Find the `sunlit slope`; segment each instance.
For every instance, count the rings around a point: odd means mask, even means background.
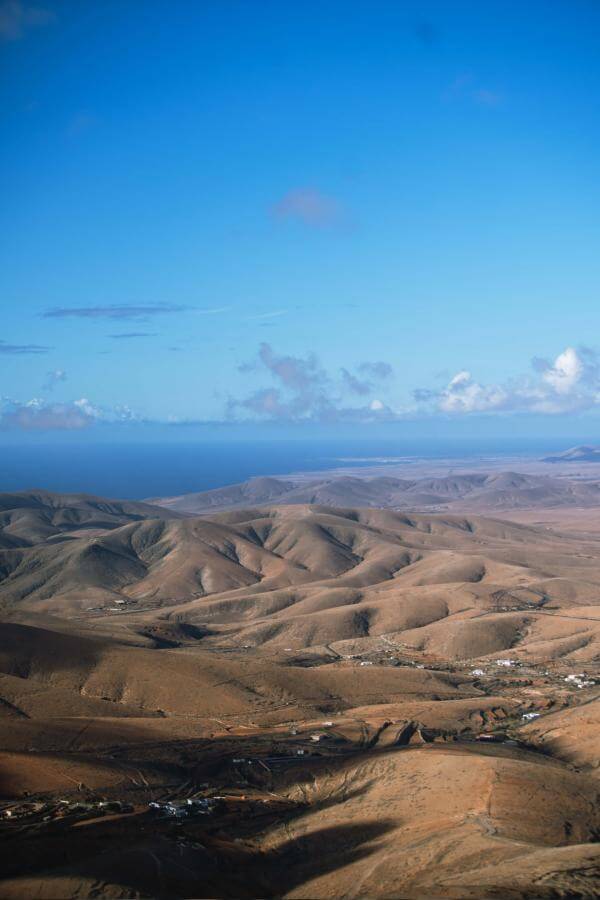
[[[63,540],[75,535],[96,533],[112,529],[131,521],[139,521],[149,517],[178,518],[179,514],[143,503],[107,499],[84,494],[59,494],[43,490],[33,490],[13,493],[0,493],[0,548],[6,549],[32,546],[49,540]]]
[[[358,510],[308,506],[290,506],[234,511],[207,518],[145,519],[57,542],[52,540],[0,552],[0,599],[7,614],[30,612],[89,616],[97,628],[110,623],[145,633],[152,621],[156,636],[179,642],[180,635],[169,635],[169,628],[192,627],[211,646],[309,647],[385,637],[430,655],[450,659],[477,658],[511,649],[525,657],[591,659],[598,650],[599,622],[600,545],[595,541],[480,517],[400,513],[389,510]]]

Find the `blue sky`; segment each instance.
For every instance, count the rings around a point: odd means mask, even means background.
[[[451,431],[458,419],[495,418],[501,430],[513,416],[537,434],[548,416],[566,433],[592,429],[600,398],[600,253],[600,5],[590,0],[523,2],[181,2],[173,1],[0,2],[0,96],[3,138],[0,145],[2,329],[0,335],[0,421],[6,431],[36,438],[49,431],[76,432],[114,423],[252,422],[350,428],[365,434],[382,425],[432,419]]]

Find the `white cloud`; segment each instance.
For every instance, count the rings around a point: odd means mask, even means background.
[[[459,371],[441,391],[417,390],[415,394],[416,400],[432,406],[435,410],[451,414],[531,412],[545,414],[555,414],[579,411],[596,407],[600,401],[600,366],[597,354],[588,348],[567,347],[552,362],[542,359],[533,359],[534,374],[500,384],[483,384],[474,379],[471,373],[465,370]]]
[[[505,391],[501,388],[493,386],[484,386],[474,381],[470,372],[463,370],[456,374],[439,396],[439,407],[442,412],[461,413],[478,412],[501,408],[506,401]]]
[[[543,373],[542,377],[558,395],[569,395],[577,386],[582,377],[584,370],[584,365],[574,348],[568,347],[562,353],[557,356],[553,366],[549,368]]]
[[[73,405],[85,415],[92,419],[99,419],[103,417],[103,415],[99,407],[95,406],[86,398],[82,398],[74,401]]]

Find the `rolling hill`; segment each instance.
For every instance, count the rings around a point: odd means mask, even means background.
[[[277,504],[309,504],[340,507],[369,507],[418,510],[426,509],[481,512],[548,507],[595,507],[600,505],[600,484],[593,481],[579,481],[542,475],[510,472],[450,475],[443,477],[409,480],[385,476],[363,477],[339,475],[315,481],[269,478],[256,478],[240,484],[204,492],[166,498],[155,498],[150,502],[167,510],[193,515],[203,515],[228,509]]]
[[[205,515],[147,505],[36,491],[0,496],[3,527],[0,554],[0,820],[3,897],[157,896],[168,897],[595,897],[600,884],[597,743],[600,738],[600,537],[552,531],[464,512],[426,512],[279,501],[294,492],[254,484],[255,505],[241,509],[237,492],[230,509]],[[420,480],[411,495],[456,502],[485,493],[518,503],[519,494],[551,489],[528,477],[509,474]],[[201,801],[209,804],[201,815],[159,812],[169,804],[187,811]],[[377,479],[376,492],[410,491],[394,479]],[[348,485],[323,485],[323,496],[343,498]],[[279,504],[262,505],[265,490],[276,496]],[[373,489],[360,479],[356,494]]]
[[[61,540],[75,536],[108,530],[128,522],[143,520],[151,516],[158,518],[178,518],[180,514],[146,504],[132,501],[110,500],[83,494],[59,494],[43,490],[31,490],[15,493],[0,493],[0,548],[14,548],[30,546],[52,539]]]

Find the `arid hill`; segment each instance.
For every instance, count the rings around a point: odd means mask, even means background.
[[[600,536],[563,533],[465,513],[440,513],[300,504],[256,506],[196,517],[137,504],[35,492],[0,497],[4,517],[0,555],[0,819],[2,853],[1,897],[314,897],[593,898],[600,890],[597,751],[600,734]],[[509,496],[540,488],[521,476],[505,475],[469,487]],[[422,496],[462,496],[464,479],[432,479],[419,487]]]
[[[600,462],[600,448],[588,445],[581,445],[569,449],[557,455],[547,457],[542,461],[552,463],[575,462]]]
[[[58,494],[43,490],[33,490],[15,493],[0,493],[0,548],[6,548],[31,546],[50,539],[60,540],[81,534],[107,530],[132,521],[139,521],[149,517],[160,518],[178,518],[180,514],[139,502],[105,499],[83,494]]]
[[[308,504],[341,507],[370,507],[419,510],[430,508],[437,510],[482,512],[551,507],[600,507],[600,484],[594,481],[579,481],[542,475],[510,472],[493,472],[452,475],[411,480],[385,476],[365,477],[338,475],[316,481],[269,478],[255,478],[243,483],[209,491],[167,498],[156,498],[151,502],[166,509],[194,515],[206,514],[228,509],[277,504]]]

